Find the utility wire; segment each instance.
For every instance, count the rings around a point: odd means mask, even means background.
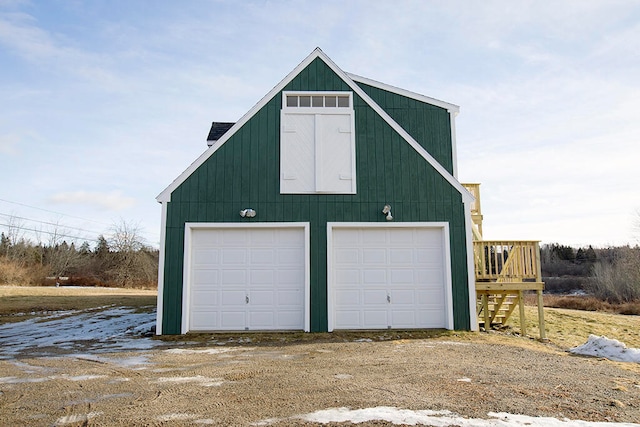
[[[89,233],[99,234],[103,234],[103,233],[91,230],[82,229],[77,227],[67,226],[63,224],[44,221],[28,218],[10,214],[2,213],[0,211],[0,216],[4,216],[8,218],[14,218],[37,223],[51,225],[56,227],[68,229],[72,229]],[[6,223],[7,226],[12,226],[14,225]]]
[[[22,203],[10,201],[0,198],[0,201],[11,204],[18,205],[34,209],[52,213],[73,218],[91,222],[98,224],[105,225],[109,226],[109,224],[104,223],[93,220],[88,219],[63,213],[50,210],[29,205]]]
[[[30,228],[18,226],[12,226],[13,228],[26,231],[31,231],[37,233],[42,233],[50,235],[53,235],[61,237],[67,237],[79,240],[89,241],[94,242],[98,242],[98,240],[96,239],[92,239],[84,237],[74,236],[72,235],[59,233],[41,230],[38,230]]]

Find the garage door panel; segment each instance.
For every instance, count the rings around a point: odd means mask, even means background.
[[[334,329],[421,328],[430,327],[444,327],[446,308],[445,302],[444,227],[369,227],[364,226],[351,228],[332,227],[331,274],[332,317]]]
[[[342,307],[357,306],[361,306],[361,293],[360,289],[337,289],[335,293],[335,298],[337,306]]]
[[[248,250],[245,248],[231,249],[233,248],[225,248],[222,252],[222,265],[245,265],[247,261],[247,254]]]
[[[341,269],[336,272],[336,277],[338,282],[345,285],[357,285],[361,283],[361,274],[360,270],[356,269]]]
[[[219,313],[215,311],[204,311],[194,310],[191,315],[192,326],[197,329],[201,330],[205,328],[209,328],[212,330],[218,329],[220,326],[219,317]]]
[[[193,275],[193,279],[194,283],[198,285],[198,287],[206,287],[204,288],[211,287],[216,288],[219,284],[219,278],[220,272],[217,270],[197,270]]]
[[[250,280],[249,278],[249,283],[251,286],[258,285],[273,287],[275,286],[275,272],[271,269],[254,269],[249,272]]]
[[[367,328],[376,329],[387,328],[389,324],[388,314],[387,310],[380,310],[366,309],[363,313],[363,325],[359,328]]]
[[[335,312],[335,318],[336,324],[340,325],[341,329],[361,329],[362,327],[361,314],[359,310],[346,310],[342,309]]]
[[[277,250],[277,260],[278,266],[282,267],[289,266],[297,266],[304,265],[304,250],[302,250],[303,246],[295,248],[281,248]]]
[[[201,249],[194,252],[194,257],[193,259],[194,265],[200,266],[215,265],[219,263],[220,250],[216,248],[212,248],[210,249]]]
[[[392,265],[410,265],[415,264],[414,254],[415,250],[410,248],[389,248],[389,259]]]
[[[243,310],[234,311],[226,309],[220,313],[220,328],[226,330],[241,330],[245,328],[246,322],[246,312]]]
[[[288,308],[294,307],[298,309],[304,304],[303,294],[304,293],[297,288],[291,289],[282,289],[277,291],[277,304],[279,308],[289,307]]]
[[[396,247],[396,246],[405,247],[412,247],[414,242],[414,238],[416,233],[415,230],[409,229],[398,229],[388,234],[388,245]]]
[[[411,284],[415,283],[415,271],[412,269],[390,269],[391,277],[391,285],[401,284],[405,284],[409,283]]]
[[[357,263],[359,259],[359,250],[352,248],[340,248],[335,250],[336,258],[336,264],[339,265],[344,264]]]
[[[383,264],[387,263],[387,252],[386,248],[376,248],[374,249],[363,249],[362,252],[363,260],[363,264],[368,264],[372,265]]]
[[[272,330],[276,329],[275,317],[275,313],[272,311],[260,311],[254,310],[249,313],[249,321],[248,328],[252,330]]]
[[[188,330],[256,330],[305,329],[305,282],[306,272],[305,231],[303,227],[278,227],[216,228],[191,230],[191,255],[189,281]]]
[[[385,306],[385,308],[388,303],[387,296],[388,295],[386,289],[379,290],[369,289],[365,289],[362,291],[363,299],[363,303],[365,306],[380,305]]]
[[[391,302],[394,307],[398,305],[412,305],[412,306],[416,304],[416,297],[417,291],[414,289],[395,289],[390,291],[390,296]]]
[[[374,286],[377,284],[385,284],[386,286],[387,280],[387,270],[379,269],[367,269],[362,272],[362,284],[365,286]]]
[[[279,329],[294,329],[298,328],[300,324],[304,322],[304,314],[302,310],[298,309],[299,310],[281,310],[277,313]]]
[[[304,270],[299,268],[297,269],[281,269],[275,272],[277,276],[277,282],[278,287],[286,286],[295,285],[296,288],[301,288],[302,285],[301,280],[304,276]]]
[[[275,302],[274,290],[254,290],[249,291],[249,300],[248,304],[251,304],[252,308],[268,307],[272,307]]]
[[[250,260],[252,265],[261,265],[271,266],[275,263],[276,259],[276,255],[273,249],[269,248],[251,248],[250,251]]]
[[[422,249],[417,249],[416,252],[417,256],[417,260],[419,263],[435,265],[442,265],[443,256],[441,248],[426,248]]]
[[[354,234],[358,234],[356,238],[351,240],[354,242],[358,242],[366,245],[371,245],[386,246],[388,243],[388,237],[386,231],[383,229],[371,229],[364,233],[360,233],[359,230],[354,230]]]
[[[220,293],[217,289],[209,290],[203,290],[194,291],[193,296],[195,302],[192,307],[197,310],[198,308],[203,307],[217,306],[220,302]]]
[[[246,302],[247,293],[243,290],[228,290],[224,289],[220,292],[221,294],[221,301],[222,305],[229,306],[236,305],[245,306]]]
[[[247,270],[231,269],[220,269],[221,277],[221,286],[226,287],[236,285],[240,285],[244,286],[247,281]]]
[[[415,310],[401,310],[397,309],[391,311],[391,324],[396,328],[415,328],[416,326],[420,326],[416,320],[417,315]]]

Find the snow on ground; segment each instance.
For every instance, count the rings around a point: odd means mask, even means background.
[[[608,338],[603,336],[590,335],[586,344],[568,350],[574,354],[602,357],[610,360],[624,362],[631,362],[640,363],[640,349],[633,348],[629,348],[623,343],[617,340]]]
[[[390,422],[396,425],[427,425],[437,427],[444,427],[454,425],[462,427],[518,427],[522,426],[535,427],[640,427],[640,424],[630,423],[592,422],[578,420],[560,419],[548,417],[534,417],[522,415],[516,415],[505,413],[489,413],[487,419],[475,418],[466,418],[449,411],[418,410],[416,411],[391,407],[376,407],[374,408],[352,410],[348,408],[337,408],[322,410],[312,413],[299,416],[298,418],[306,421],[326,424],[332,422],[346,422],[359,423],[378,420]],[[268,425],[279,420],[265,420],[255,425]]]
[[[81,351],[93,353],[122,350],[144,350],[154,348],[163,344],[150,338],[140,337],[145,332],[150,331],[156,320],[155,308],[151,307],[142,311],[136,309],[123,307],[102,307],[97,309],[58,312],[44,316],[13,323],[8,323],[0,326],[0,359],[14,358],[27,352],[33,355],[58,355],[66,353],[72,354]]]

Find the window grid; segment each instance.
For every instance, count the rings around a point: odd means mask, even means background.
[[[286,107],[293,108],[350,108],[350,95],[337,95],[333,94],[331,95],[286,95]]]

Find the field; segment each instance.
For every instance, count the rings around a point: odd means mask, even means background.
[[[640,364],[571,355],[566,349],[585,343],[590,334],[605,335],[640,349],[639,317],[561,309],[545,309],[549,343],[541,343],[531,337],[520,337],[517,322],[503,330],[481,333],[395,331],[323,334],[204,334],[160,339],[148,336],[154,317],[155,294],[149,291],[97,289],[1,287],[0,300],[0,425],[20,426],[83,425],[337,425],[393,425],[451,425],[489,427],[525,425],[597,426],[586,422],[613,422],[629,426],[640,419]],[[537,333],[535,307],[527,307],[529,334]],[[586,421],[560,422],[565,419]]]

